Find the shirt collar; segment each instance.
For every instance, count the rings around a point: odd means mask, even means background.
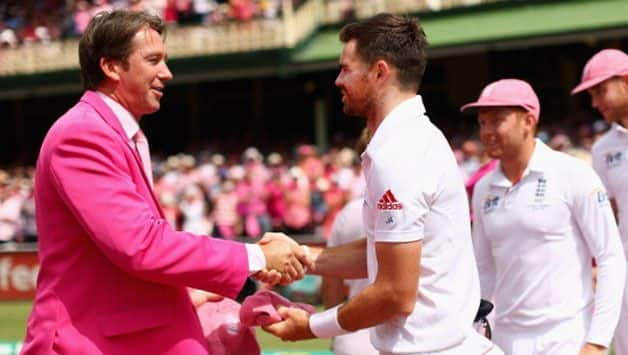
[[[126,135],[129,140],[133,140],[133,138],[140,129],[140,127],[138,123],[127,109],[124,108],[121,104],[114,100],[110,97],[99,91],[97,93],[103,100],[107,105],[113,112],[118,119]]]
[[[407,99],[399,104],[390,112],[387,115],[379,125],[362,155],[362,159],[366,155],[371,155],[391,137],[394,137],[399,131],[404,129],[405,123],[407,120],[419,118],[424,115],[425,109],[420,95],[415,95],[417,96]]]
[[[611,129],[613,129],[619,135],[624,136],[628,136],[628,129],[616,123],[612,123]]]
[[[547,157],[554,151],[537,138],[535,141],[535,147],[529,162],[522,176],[522,180],[531,173],[544,174],[549,168],[551,169],[552,162]],[[507,188],[512,186],[511,181],[505,176],[501,167],[501,161],[493,172],[491,183],[492,186],[505,187]]]

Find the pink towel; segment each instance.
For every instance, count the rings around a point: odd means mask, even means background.
[[[208,343],[209,354],[216,355],[230,355],[234,354],[243,355],[259,355],[261,351],[260,347],[256,340],[255,336],[254,329],[243,325],[239,318],[239,314],[241,307],[238,303],[230,299],[226,298],[219,302],[209,302],[204,304],[197,309],[197,313],[203,330],[204,335]]]
[[[239,315],[241,323],[247,326],[263,326],[279,322],[283,319],[276,310],[280,306],[301,308],[311,314],[315,313],[315,308],[311,305],[300,303],[294,303],[278,294],[269,290],[261,290],[253,295],[246,298],[242,304]]]

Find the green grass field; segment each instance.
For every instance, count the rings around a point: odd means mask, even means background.
[[[5,341],[22,341],[24,336],[26,321],[31,308],[31,301],[16,301],[14,302],[0,302],[0,342]],[[292,343],[282,341],[260,329],[256,331],[257,338],[264,351],[327,351],[330,347],[330,340],[315,340]]]

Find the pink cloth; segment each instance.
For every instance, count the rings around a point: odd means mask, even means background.
[[[309,304],[295,303],[272,291],[266,290],[261,290],[253,295],[246,298],[243,303],[239,313],[240,321],[246,326],[263,326],[279,322],[282,318],[277,311],[280,306],[301,308],[311,314],[315,313],[315,308]]]
[[[243,325],[239,318],[239,314],[241,307],[238,303],[230,299],[226,298],[219,302],[209,302],[202,305],[197,310],[203,333],[208,343],[210,355],[229,355],[233,354],[244,355],[258,355],[261,351],[259,345],[256,340],[254,329]]]
[[[140,157],[131,145],[118,119],[96,92],[87,91],[78,103],[52,125],[43,142],[37,163],[35,192],[41,268],[38,275],[36,296],[28,322],[22,354],[191,354],[207,354],[206,341],[186,287],[205,290],[233,298],[239,293],[249,273],[247,251],[242,244],[175,231],[166,221],[157,200],[144,176]]]

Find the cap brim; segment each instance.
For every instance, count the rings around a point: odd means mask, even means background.
[[[572,96],[573,95],[577,94],[594,86],[614,76],[615,75],[606,75],[608,76],[603,76],[595,78],[590,79],[582,82],[575,87],[571,92]]]
[[[599,84],[604,81],[616,76],[623,76],[628,75],[628,67],[626,67],[621,70],[617,71],[619,72],[610,73],[594,78],[584,81],[577,85],[571,92],[572,95],[579,93],[590,88]]]
[[[527,108],[519,104],[514,103],[510,102],[494,101],[487,101],[483,102],[477,101],[465,105],[460,108],[460,112],[463,112],[469,109],[479,108],[486,107],[520,107],[525,109],[528,110]]]

